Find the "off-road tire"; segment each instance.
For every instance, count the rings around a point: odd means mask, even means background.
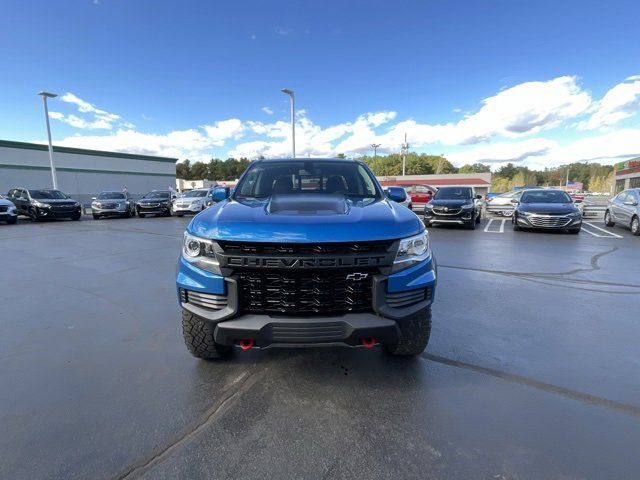
[[[182,317],[183,337],[188,350],[195,357],[203,359],[219,359],[228,356],[231,352],[231,347],[217,344],[214,339],[214,335],[215,325],[189,312],[182,310]]]
[[[413,356],[421,354],[426,348],[429,341],[431,328],[431,308],[429,307],[426,312],[423,310],[416,314],[405,319],[400,326],[400,336],[397,344],[390,346],[385,346],[386,351],[392,355]]]
[[[613,227],[615,224],[615,222],[611,220],[611,215],[608,209],[605,213],[604,218],[604,220],[605,226],[609,227]]]
[[[640,219],[639,217],[634,215],[632,218],[630,226],[631,233],[635,236],[640,236]]]

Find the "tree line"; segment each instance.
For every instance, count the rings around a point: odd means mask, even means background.
[[[535,170],[509,163],[493,171],[491,192],[507,192],[518,186],[530,185],[543,186],[557,186],[565,184],[568,170],[569,181],[582,182],[586,191],[609,192],[614,182],[613,166],[594,163],[573,163],[543,170]],[[191,162],[187,160],[176,165],[176,176],[188,180],[237,180],[251,161],[246,158],[235,159],[230,158],[226,160],[212,159],[208,162]],[[484,173],[491,172],[490,165],[477,163],[456,167],[442,155],[407,153],[406,158],[406,175],[417,175],[461,173]],[[389,154],[390,155],[366,156],[361,158],[377,176],[398,176],[402,174],[402,154]]]

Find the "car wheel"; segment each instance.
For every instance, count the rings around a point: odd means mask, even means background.
[[[131,210],[129,209],[128,209],[125,214],[126,219],[127,218],[131,218],[132,214]]]
[[[38,222],[39,220],[39,218],[35,209],[34,208],[30,208],[28,213],[29,217],[32,222]]]
[[[194,357],[205,359],[219,359],[228,356],[231,352],[231,347],[223,345],[217,344],[214,339],[215,324],[211,322],[204,320],[189,312],[183,310],[182,317],[183,337],[188,350]]]
[[[399,325],[400,329],[400,334],[397,344],[391,346],[385,345],[385,349],[392,355],[414,356],[422,353],[428,345],[430,335],[432,315],[430,307],[428,307],[426,313],[422,310],[416,314],[403,320]]]
[[[474,220],[471,221],[471,222],[465,225],[467,229],[471,230],[475,230],[476,228],[477,222]]]
[[[98,220],[100,219],[100,215],[94,214],[92,215],[94,220]]]
[[[478,215],[477,215],[475,223],[478,224],[480,224],[481,220],[481,215],[479,212]]]
[[[604,219],[605,226],[609,227],[613,227],[615,224],[614,220],[613,222],[611,216],[609,209],[605,212]]]
[[[640,236],[640,220],[638,216],[634,216],[632,219],[630,227],[631,231],[631,233],[635,236]]]
[[[425,219],[424,224],[426,228],[430,228],[434,226],[433,225],[430,221],[426,221]]]
[[[513,231],[521,231],[521,227],[518,225],[516,220],[514,218],[513,223]]]
[[[8,218],[7,220],[7,224],[16,224],[17,222],[17,214],[16,216]]]
[[[176,213],[178,214],[175,214],[175,216],[179,217],[183,217],[184,214],[180,213]]]
[[[146,214],[138,213],[138,216],[141,218],[145,218]]]
[[[79,221],[81,218],[82,214],[79,212],[77,213],[72,216],[72,220],[77,221]]]

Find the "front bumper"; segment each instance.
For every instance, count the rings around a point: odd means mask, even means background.
[[[400,329],[408,319],[427,315],[434,298],[436,283],[436,272],[435,259],[431,258],[392,275],[376,274],[373,278],[371,311],[328,316],[305,314],[293,316],[246,313],[239,311],[238,284],[234,277],[223,277],[200,269],[179,258],[177,277],[177,291],[180,306],[185,310],[215,325],[214,335],[216,342],[225,345],[235,345],[241,340],[253,340],[255,346],[262,348],[277,346],[344,345],[353,347],[360,346],[363,338],[374,338],[376,343],[390,345],[397,342]],[[408,303],[405,299],[415,299]]]
[[[9,211],[5,212],[0,212],[0,221],[5,221],[14,219],[18,216],[16,211],[15,210],[10,212]]]
[[[136,207],[137,213],[148,214],[167,214],[170,210],[170,206],[165,204],[153,205],[142,205],[138,204]]]
[[[125,206],[114,208],[101,208],[92,206],[91,209],[93,215],[125,215],[127,211],[127,206]]]
[[[557,216],[549,215],[536,215],[524,217],[519,215],[514,220],[519,227],[530,229],[551,230],[576,229],[581,227],[582,221],[582,217]]]
[[[423,222],[431,224],[454,224],[463,225],[471,223],[474,221],[473,209],[463,210],[455,214],[438,214],[426,209]]]
[[[56,219],[67,218],[72,218],[81,215],[81,207],[79,206],[68,209],[62,210],[51,208],[45,208],[35,207],[36,216],[39,218],[52,218]]]
[[[203,208],[203,206],[198,204],[194,205],[185,205],[175,204],[174,203],[173,208],[174,213],[199,213]]]

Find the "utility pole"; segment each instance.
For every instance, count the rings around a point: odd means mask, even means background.
[[[295,139],[295,106],[294,91],[288,88],[284,88],[280,90],[290,97],[291,120],[292,150],[292,158],[296,158]]]
[[[570,166],[567,167],[566,177],[565,190],[569,189],[568,188],[569,178]]]
[[[376,144],[374,143],[370,145],[374,150],[374,158],[378,157],[377,156],[377,149],[382,145],[380,144]]]
[[[402,157],[402,176],[405,176],[406,172],[406,155],[408,151],[409,147],[409,145],[407,142],[407,136],[406,131],[404,137],[404,142],[401,147]]]
[[[44,91],[38,93],[42,98],[43,102],[47,133],[48,137],[48,147],[50,163],[51,175],[52,175],[53,189],[57,189],[57,181],[56,172],[54,164],[53,155],[52,140],[51,135],[49,118],[47,102],[47,98],[53,98],[57,97],[57,94],[52,93]]]

